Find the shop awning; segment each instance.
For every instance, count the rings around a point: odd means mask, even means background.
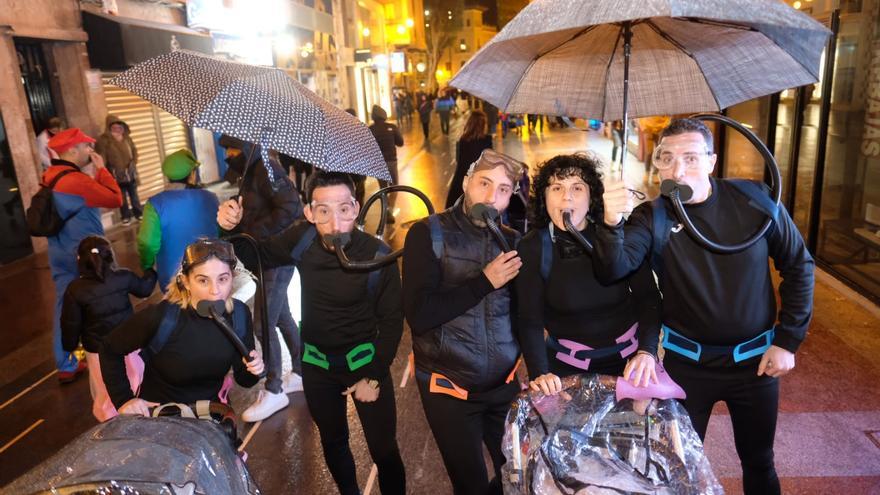
[[[88,34],[87,48],[91,66],[106,71],[114,71],[123,70],[148,59],[171,51],[172,43],[183,49],[212,54],[212,38],[208,35],[185,27],[117,16],[112,16],[82,11],[83,30]]]

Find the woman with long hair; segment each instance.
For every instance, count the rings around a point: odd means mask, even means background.
[[[456,168],[450,186],[446,202],[446,208],[452,207],[463,194],[463,181],[471,164],[478,160],[484,149],[492,148],[492,137],[488,134],[487,117],[482,110],[473,110],[470,115],[465,125],[460,139],[456,145]]]
[[[600,284],[595,275],[592,255],[565,229],[563,214],[569,213],[571,222],[584,237],[593,237],[594,223],[603,221],[603,190],[599,160],[591,154],[558,155],[541,166],[532,186],[532,229],[516,247],[523,264],[515,283],[517,295],[517,317],[521,346],[531,380],[531,388],[549,394],[561,392],[561,377],[584,372],[623,376],[642,386],[656,380],[655,367],[660,327],[659,312],[660,297],[650,268],[645,264],[631,276],[609,285]]]
[[[105,340],[101,355],[101,368],[110,397],[121,414],[149,415],[149,407],[168,402],[188,403],[216,399],[229,369],[233,369],[235,381],[245,388],[256,384],[264,368],[263,361],[255,351],[250,352],[251,361],[246,361],[212,318],[200,316],[197,309],[201,301],[222,301],[223,317],[232,324],[236,332],[242,329],[241,339],[247,349],[254,349],[254,335],[250,311],[244,303],[232,298],[234,269],[237,263],[231,243],[216,239],[202,239],[186,247],[179,272],[169,285],[165,300],[138,313],[110,333]],[[136,396],[126,384],[122,357],[141,348],[145,363],[143,383]]]

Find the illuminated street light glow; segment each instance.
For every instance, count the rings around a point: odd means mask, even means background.
[[[424,12],[424,15],[427,17],[431,16],[430,15],[430,10],[426,9]]]
[[[426,68],[426,67],[425,63],[421,62],[420,62],[416,64],[416,70],[419,72],[425,72]]]
[[[401,35],[405,34],[406,32],[406,28],[402,25],[399,24],[397,27],[397,33]]]
[[[369,37],[371,33],[370,29],[368,27],[364,27],[362,31],[363,38],[364,37]]]
[[[411,28],[414,26],[414,22],[413,19],[409,18],[407,19],[406,19],[405,23],[407,27]]]
[[[793,4],[793,7],[796,9],[800,9],[802,5],[803,4],[799,1],[795,1]]]

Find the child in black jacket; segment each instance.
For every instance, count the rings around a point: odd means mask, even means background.
[[[79,243],[77,254],[79,277],[70,284],[65,292],[61,315],[62,343],[64,350],[72,353],[81,341],[85,349],[89,372],[90,391],[93,398],[93,415],[102,422],[116,416],[117,412],[109,397],[101,375],[99,357],[103,339],[111,330],[134,314],[129,294],[142,298],[149,297],[156,284],[157,273],[150,268],[141,277],[131,271],[116,266],[112,249],[108,240],[98,236],[89,236]],[[133,392],[139,387],[143,373],[143,362],[136,352],[126,356],[126,367]]]

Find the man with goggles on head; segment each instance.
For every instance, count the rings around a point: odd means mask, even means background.
[[[341,239],[347,256],[353,260],[364,261],[389,253],[390,249],[378,239],[355,228],[355,222],[360,206],[354,197],[356,187],[348,174],[316,170],[307,181],[305,215],[308,222],[297,222],[282,232],[258,243],[264,266],[298,266],[302,286],[302,311],[301,334],[303,346],[303,385],[308,408],[319,429],[325,460],[341,494],[358,494],[359,490],[354,461],[349,445],[346,396],[352,395],[372,458],[377,466],[379,486],[383,494],[405,494],[405,474],[396,439],[396,407],[389,367],[396,353],[403,327],[399,272],[396,262],[373,271],[348,270],[342,267],[335,253],[334,238]],[[222,209],[217,213],[220,225],[235,225],[241,219],[231,211]],[[243,261],[253,254],[250,248],[235,241],[236,250]]]
[[[520,351],[512,324],[510,281],[517,275],[522,264],[516,251],[503,252],[481,210],[496,216],[507,208],[523,170],[523,163],[487,148],[471,166],[463,180],[464,195],[450,208],[413,225],[406,238],[403,260],[404,310],[412,332],[416,381],[426,416],[442,456],[455,493],[501,493],[500,469],[505,461],[501,448],[504,423],[510,403],[520,389],[514,375]],[[505,226],[499,226],[506,245],[516,246],[520,234]],[[487,446],[494,465],[495,480],[490,481],[483,455],[483,443]]]
[[[662,323],[666,370],[688,393],[683,403],[700,437],[704,438],[714,403],[726,401],[733,426],[735,443],[743,468],[743,484],[746,495],[781,493],[773,458],[773,443],[778,412],[779,378],[795,367],[795,353],[803,340],[811,318],[814,263],[800,234],[787,212],[770,200],[763,185],[741,180],[721,180],[711,177],[716,159],[711,131],[699,120],[677,119],[661,132],[653,163],[663,180],[672,180],[693,193],[690,199],[682,198],[690,219],[709,239],[725,244],[738,243],[756,233],[769,215],[774,218],[769,232],[749,249],[733,254],[718,254],[702,248],[677,222],[671,201],[662,197],[633,209],[632,195],[623,182],[608,183],[603,197],[605,205],[604,225],[597,229],[596,251],[605,279],[616,280],[636,270],[648,258],[657,274],[662,295]],[[772,258],[784,282],[780,285],[781,309],[777,314],[776,301],[767,258]],[[623,216],[633,212],[624,226]]]

